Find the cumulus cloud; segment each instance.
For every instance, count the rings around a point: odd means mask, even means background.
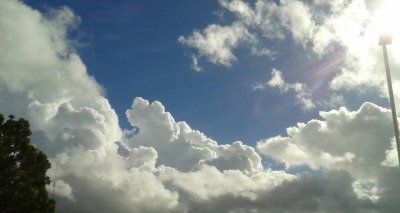
[[[266,83],[257,83],[253,88],[253,90],[264,90],[268,87],[271,88],[275,88],[279,89],[281,93],[286,93],[292,91],[295,93],[295,97],[297,102],[297,104],[301,105],[303,110],[310,110],[314,108],[315,108],[315,104],[313,102],[311,98],[311,93],[309,89],[305,84],[299,83],[286,83],[282,72],[274,68],[273,67],[271,74],[271,79]]]
[[[175,122],[171,114],[165,111],[164,106],[158,101],[151,103],[141,98],[135,98],[131,109],[127,111],[128,120],[139,129],[137,134],[123,143],[128,147],[149,146],[155,148],[158,154],[157,166],[161,165],[175,168],[181,171],[188,171],[196,169],[205,164],[214,166],[222,170],[239,170],[248,173],[258,172],[263,170],[261,159],[254,149],[238,141],[230,145],[219,145],[214,141],[206,137],[203,133],[191,129],[189,125],[185,122]]]
[[[215,24],[209,26],[202,32],[194,31],[192,35],[188,37],[180,36],[178,39],[179,42],[190,47],[198,49],[200,56],[204,56],[213,63],[222,65],[227,66],[231,66],[232,62],[236,61],[236,57],[233,53],[233,49],[237,48],[240,44],[245,43],[250,43],[254,42],[254,38],[242,24],[238,23],[235,23],[230,26],[223,26]],[[197,60],[193,60],[193,67],[196,68],[197,66],[196,64]]]
[[[392,181],[383,179],[392,178],[392,171],[391,167],[398,166],[397,155],[394,149],[393,134],[390,115],[390,111],[370,103],[365,103],[356,111],[350,111],[343,107],[338,110],[334,110],[319,113],[323,120],[312,120],[306,123],[300,123],[295,127],[291,127],[287,129],[287,136],[278,136],[259,141],[257,145],[258,150],[265,155],[283,163],[286,167],[293,168],[301,166],[306,166],[316,170],[345,170],[350,174],[353,180],[350,181],[353,188],[354,192],[358,199],[371,201],[370,205],[378,211],[385,211],[389,212],[395,208],[397,204],[385,202],[392,196],[399,196],[399,191],[392,194],[388,191],[392,186],[387,185]],[[381,205],[388,205],[386,208]]]
[[[0,63],[1,101],[0,110],[4,113],[26,118],[30,121],[33,133],[32,142],[47,154],[53,166],[48,172],[49,176],[56,181],[54,188],[50,186],[48,191],[55,194],[58,204],[58,212],[97,212],[99,207],[105,212],[125,212],[129,209],[138,212],[156,212],[161,208],[168,212],[178,205],[177,194],[165,188],[148,167],[154,167],[156,155],[155,149],[139,147],[130,151],[127,160],[117,154],[117,146],[114,142],[120,139],[122,135],[116,114],[103,94],[102,89],[92,77],[88,75],[84,65],[66,37],[68,30],[75,27],[79,20],[69,8],[54,9],[45,15],[30,8],[18,1],[3,1],[0,10],[0,31],[5,33],[0,36],[0,45],[8,51],[1,51]],[[142,201],[156,198],[157,205]]]
[[[257,146],[261,152],[278,160],[281,159],[284,164],[289,167],[295,166],[306,165],[315,168],[333,168],[340,169],[344,168],[350,171],[357,172],[368,177],[370,167],[374,167],[379,168],[382,163],[385,162],[393,146],[391,142],[393,133],[389,110],[382,108],[371,103],[364,103],[358,111],[350,111],[343,107],[338,110],[334,110],[320,113],[323,120],[312,120],[307,123],[300,123],[295,127],[291,127],[287,129],[288,137],[277,136],[264,141],[260,141]],[[368,169],[360,171],[363,167]]]
[[[219,144],[199,131],[193,129],[185,122],[177,122],[159,101],[150,102],[142,98],[135,98],[131,108],[126,113],[129,122],[135,127],[135,131],[123,130],[118,126],[118,118],[95,79],[87,74],[86,68],[67,37],[68,31],[76,27],[80,20],[69,8],[62,8],[43,14],[18,1],[4,0],[0,10],[0,46],[8,51],[0,51],[0,111],[5,114],[14,114],[28,119],[31,123],[33,133],[30,141],[48,155],[53,166],[47,174],[56,181],[54,187],[48,186],[49,193],[54,191],[58,212],[291,212],[392,212],[399,208],[398,199],[400,190],[398,184],[399,172],[393,168],[391,134],[389,111],[372,104],[365,104],[359,111],[353,112],[343,109],[321,113],[325,121],[314,120],[289,129],[287,137],[274,137],[260,142],[257,150],[239,141],[224,145]],[[274,170],[263,167],[258,151],[290,167],[302,165],[327,169],[316,174],[293,175],[284,170]],[[288,148],[297,154],[292,157],[286,152]],[[367,146],[358,146],[361,142]],[[273,147],[282,146],[282,150]]]
[[[55,182],[54,187],[49,186],[48,190],[56,197],[58,212],[193,212],[191,203],[196,201],[199,195],[202,201],[209,201],[214,197],[240,194],[243,190],[247,192],[240,196],[252,200],[260,191],[264,191],[296,177],[285,172],[264,171],[260,157],[253,148],[238,141],[228,145],[219,145],[199,131],[193,130],[184,122],[176,122],[159,101],[151,103],[141,98],[136,98],[131,109],[127,111],[128,120],[138,129],[137,133],[128,134],[119,127],[116,114],[103,94],[103,90],[87,72],[85,67],[67,37],[67,32],[77,26],[79,20],[69,8],[64,7],[44,14],[32,9],[18,1],[4,1],[0,10],[0,31],[5,33],[0,36],[0,45],[10,51],[3,51],[0,60],[0,94],[2,102],[0,106],[2,113],[11,114],[29,119],[33,130],[32,142],[47,154],[53,166],[47,173]],[[188,187],[194,183],[184,177],[193,177],[204,182],[197,187]],[[237,180],[244,181],[243,185],[235,184]],[[217,190],[208,186],[220,186]],[[186,193],[191,193],[196,196],[191,197]]]

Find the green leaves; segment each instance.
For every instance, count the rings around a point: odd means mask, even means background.
[[[0,113],[0,203],[0,213],[36,212],[45,213],[55,212],[55,201],[49,198],[45,186],[50,183],[50,179],[46,176],[46,172],[51,166],[45,154],[31,145],[29,137],[31,133],[29,122],[24,119],[15,120],[14,116],[10,115],[8,120],[5,121],[4,116]]]

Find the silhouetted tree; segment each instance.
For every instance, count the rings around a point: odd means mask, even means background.
[[[9,115],[9,120],[5,121],[4,116],[0,113],[0,213],[50,213],[55,212],[55,201],[49,197],[45,187],[50,183],[50,179],[46,176],[46,172],[51,166],[45,154],[30,144],[30,138],[31,132],[29,122],[24,119],[15,120],[13,115]]]

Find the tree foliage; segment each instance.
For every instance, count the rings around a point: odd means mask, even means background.
[[[46,172],[51,166],[45,154],[30,144],[30,138],[31,132],[29,122],[24,119],[15,120],[11,114],[5,122],[4,116],[0,113],[0,213],[46,213],[55,212],[55,201],[49,197],[45,187],[50,183],[50,179],[46,176]]]

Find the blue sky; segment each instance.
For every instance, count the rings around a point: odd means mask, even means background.
[[[327,62],[331,56],[320,58],[289,39],[281,41],[263,41],[265,45],[273,47],[277,53],[276,58],[272,60],[268,57],[251,55],[249,48],[241,47],[234,51],[238,60],[230,67],[213,64],[204,59],[200,60],[204,69],[202,73],[198,73],[191,69],[191,56],[195,51],[178,42],[178,36],[189,36],[193,30],[205,28],[210,22],[229,24],[233,18],[231,14],[221,8],[217,1],[175,1],[171,2],[147,1],[127,1],[115,2],[101,1],[94,4],[89,2],[75,1],[25,1],[30,5],[42,11],[67,5],[80,17],[81,23],[78,30],[72,32],[70,38],[77,42],[76,48],[87,67],[88,72],[105,88],[107,96],[115,110],[122,117],[130,106],[133,98],[138,96],[151,100],[160,100],[178,121],[185,120],[195,128],[205,132],[210,137],[222,143],[229,143],[238,140],[254,145],[257,140],[279,134],[284,134],[286,127],[317,117],[321,106],[309,111],[302,110],[295,102],[293,94],[282,95],[278,90],[271,89],[266,91],[255,92],[251,89],[257,82],[269,80],[271,68],[284,70],[286,80],[290,82],[298,81],[312,85],[321,80],[321,85],[313,91],[315,96],[326,98],[326,85],[339,70],[337,63],[329,68],[330,73],[322,79],[313,79],[313,73]],[[125,120],[121,118],[120,123],[124,128],[131,128]],[[353,109],[357,109],[362,102],[357,101]]]
[[[400,208],[398,200],[400,196],[398,161],[382,59],[382,49],[376,42],[382,32],[392,31],[393,43],[388,47],[396,104],[400,104],[400,49],[400,30],[392,27],[400,17],[396,9],[400,4],[394,0],[303,0],[250,0],[158,1],[152,0],[130,1],[63,1],[3,0],[0,4],[0,103],[0,112],[28,119],[32,130],[31,142],[46,154],[52,165],[47,174],[56,183],[47,189],[56,200],[58,212],[236,212],[393,212]]]

